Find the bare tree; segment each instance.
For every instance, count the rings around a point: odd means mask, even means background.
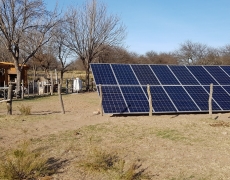
[[[66,43],[69,48],[81,59],[85,68],[86,74],[86,90],[90,89],[89,88],[89,83],[90,63],[96,59],[106,46],[116,46],[121,45],[122,41],[125,36],[125,27],[121,24],[120,20],[117,16],[113,15],[108,15],[106,6],[103,4],[99,4],[96,0],[92,0],[84,5],[81,9],[75,10],[77,9],[70,8],[66,16],[68,20],[67,33]]]
[[[48,42],[51,37],[49,33],[58,21],[56,19],[56,15],[47,11],[42,0],[0,0],[0,36],[1,40],[12,56],[13,61],[17,72],[17,92],[20,92],[21,77],[21,73],[24,64],[26,64],[29,60],[44,44]],[[18,64],[21,63],[21,66]]]
[[[64,33],[64,29],[63,26],[60,26],[56,28],[54,34],[53,45],[56,51],[57,58],[59,62],[59,68],[58,68],[60,71],[60,80],[58,86],[58,91],[60,103],[61,105],[62,113],[65,114],[64,104],[63,101],[61,92],[62,88],[63,79],[64,73],[68,71],[68,69],[73,63],[73,61],[70,61],[71,53],[70,49],[65,45],[66,35],[66,33]]]
[[[180,64],[186,64],[188,65],[193,64],[197,64],[197,63],[199,60],[204,58],[206,54],[207,46],[199,43],[194,43],[190,41],[186,41],[185,43],[181,44],[181,45],[180,49],[176,52],[177,56],[178,59]]]
[[[229,65],[230,65],[230,45],[225,45],[224,47],[220,48],[219,53],[220,51],[221,60],[222,64]]]

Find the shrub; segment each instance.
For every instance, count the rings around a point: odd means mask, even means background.
[[[19,148],[12,150],[8,151],[2,159],[1,157],[0,166],[0,179],[7,179],[12,180],[19,179],[17,180],[28,179],[35,179],[41,176],[48,174],[50,170],[49,169],[47,163],[47,159],[43,158],[40,152],[33,151],[29,150],[28,145],[29,144],[24,143],[21,148]]]
[[[149,175],[144,171],[147,169],[142,169],[141,167],[142,165],[138,159],[138,162],[132,163],[131,165],[127,164],[125,160],[118,157],[117,153],[104,152],[106,151],[101,150],[93,149],[87,157],[80,163],[80,167],[83,167],[86,171],[88,170],[96,172],[102,172],[107,173],[107,175],[111,177],[110,179],[124,180],[128,180],[151,179]],[[126,164],[126,169],[125,167]]]
[[[21,106],[18,106],[19,112],[20,110],[21,115],[30,115],[31,113],[31,106],[26,106],[22,104]]]

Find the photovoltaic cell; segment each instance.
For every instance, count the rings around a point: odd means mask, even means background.
[[[103,98],[102,102],[103,108],[105,113],[128,113],[128,109],[123,98],[120,90],[119,87],[115,86],[102,86],[102,90]]]
[[[168,67],[169,66],[161,65],[151,65],[151,67],[154,72],[161,83],[163,85],[179,85],[179,83]]]
[[[188,70],[185,66],[169,66],[169,67],[173,72],[176,76],[182,85],[196,85],[200,84],[198,82]]]
[[[222,68],[230,77],[230,66],[220,66],[221,70]]]
[[[178,86],[166,86],[164,87],[170,97],[176,106],[179,112],[180,111],[187,111],[185,112],[194,111],[199,111],[198,107],[195,104],[183,88],[184,87]]]
[[[120,85],[137,85],[139,84],[130,66],[131,65],[124,65],[116,64],[112,64],[112,69],[113,69],[118,81]]]
[[[200,83],[202,85],[210,85],[212,82],[215,86],[216,85],[218,84],[206,70],[201,66],[187,66],[187,67],[196,78]]]
[[[209,93],[206,92],[202,86],[185,86],[185,88],[190,95],[199,107],[201,110],[206,111],[209,109],[208,104],[209,97]],[[213,105],[212,109],[215,110],[221,110],[218,105],[214,102],[212,102],[212,107]]]
[[[152,105],[155,112],[175,112],[177,111],[172,102],[167,95],[164,90],[161,86],[151,86],[150,89],[151,94],[152,98]],[[147,88],[145,85],[144,89],[146,94],[147,94]]]
[[[151,70],[149,65],[141,65],[143,66],[137,65],[132,65],[132,68],[136,75],[136,76],[138,79],[141,85],[148,85],[146,84],[153,85],[158,85],[160,84],[156,77],[153,73],[152,70]]]
[[[149,112],[149,107],[148,100],[143,91],[141,87],[134,86],[136,87],[126,86],[121,86],[121,89],[125,99],[128,107],[131,113],[132,112]]]
[[[222,86],[228,93],[229,95],[230,93],[230,86]]]
[[[220,86],[213,86],[213,99],[215,99],[215,100],[220,106],[223,110],[230,110],[230,97],[224,89]],[[209,86],[205,86],[205,88],[208,92],[210,89],[210,87]]]
[[[229,85],[230,81],[230,78],[220,67],[216,66],[205,66],[205,70],[206,68],[208,72],[218,81],[220,85]]]
[[[97,85],[102,84],[109,84],[114,85],[118,83],[116,81],[114,75],[111,68],[109,64],[104,64],[103,66],[96,64],[91,64],[91,68],[93,72],[95,81]]]

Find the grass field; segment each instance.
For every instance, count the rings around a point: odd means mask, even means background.
[[[229,156],[230,146],[230,124],[229,113],[219,114],[212,115],[216,120],[210,119],[208,114],[181,114],[177,116],[172,114],[148,116],[113,116],[106,114],[104,116],[92,114],[98,108],[99,102],[98,94],[94,93],[84,93],[63,95],[64,105],[65,103],[66,114],[61,114],[58,97],[57,95],[27,99],[23,101],[18,100],[13,102],[13,115],[9,116],[5,115],[6,109],[4,102],[0,104],[0,152],[1,159],[0,168],[0,179],[17,179],[14,177],[20,177],[22,179],[36,178],[45,180],[52,179],[93,179],[99,180],[103,179],[108,180],[112,179],[121,180],[147,179],[168,180],[212,180],[221,179],[226,180],[230,178],[230,160]],[[30,115],[21,115],[20,107],[30,107]]]

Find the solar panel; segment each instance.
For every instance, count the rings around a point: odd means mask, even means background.
[[[213,83],[213,87],[212,110],[215,112],[221,112],[230,111],[230,66],[199,66],[165,65],[148,65],[114,64],[100,64],[92,63],[91,68],[98,91],[100,83],[102,87],[102,104],[104,113],[119,114],[149,113],[149,106],[147,89],[147,85],[149,85],[152,98],[153,113],[167,113],[202,112],[208,112],[209,108],[208,104],[210,88],[210,83]]]
[[[212,82],[215,86],[216,85],[218,84],[214,78],[205,70],[203,66],[187,66],[187,67],[189,70],[196,78],[201,85],[210,85]]]
[[[229,75],[228,75],[218,66],[205,66],[205,68],[217,81],[220,85],[229,85],[230,79]]]
[[[137,85],[139,84],[130,66],[131,65],[124,65],[114,64],[113,63],[112,68],[116,76],[117,80],[120,85]]]
[[[161,83],[161,84],[166,85],[175,85],[180,84],[176,78],[173,74],[168,67],[169,66],[161,65],[151,65],[151,67],[153,71],[154,72]]]
[[[143,85],[149,84],[150,85],[158,85],[160,84],[153,72],[149,65],[141,65],[143,66],[136,65],[132,65],[132,68],[138,79],[140,84]]]
[[[181,84],[186,85],[197,85],[199,84],[197,80],[194,77],[188,70],[185,66],[169,66],[172,71],[180,82]]]

